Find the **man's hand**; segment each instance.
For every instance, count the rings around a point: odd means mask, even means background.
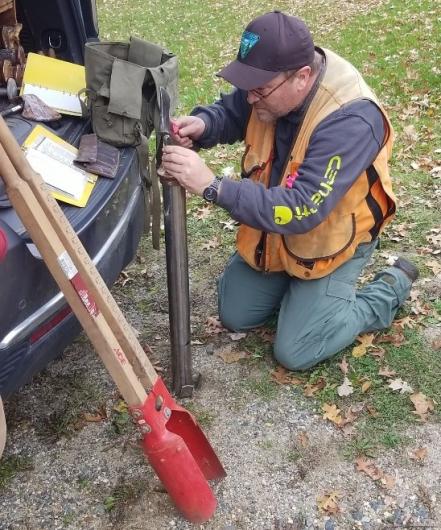
[[[177,132],[172,131],[172,138],[175,144],[183,147],[190,148],[193,146],[193,140],[198,140],[202,135],[205,129],[205,123],[201,118],[194,116],[185,116],[172,120],[173,127]]]
[[[179,146],[168,145],[163,148],[162,166],[165,171],[164,178],[176,179],[180,185],[190,192],[197,195],[202,196],[204,189],[210,185],[215,177],[214,173],[211,171],[199,155],[195,152],[189,149]]]

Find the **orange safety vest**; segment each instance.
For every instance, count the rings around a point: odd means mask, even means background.
[[[326,276],[352,257],[359,244],[372,241],[394,217],[396,201],[392,188],[388,165],[393,143],[393,131],[390,121],[377,99],[360,74],[350,63],[329,50],[323,50],[326,60],[325,71],[314,96],[308,107],[281,177],[279,185],[286,188],[287,177],[295,173],[302,163],[314,130],[326,117],[347,103],[360,99],[368,99],[375,103],[383,114],[386,133],[383,145],[372,165],[355,179],[353,184],[327,217],[316,227],[307,233],[286,235],[263,232],[245,225],[240,225],[237,236],[237,251],[253,269],[269,272],[285,270],[288,274],[304,279],[314,279]],[[245,141],[246,150],[242,160],[242,170],[255,181],[269,187],[275,137],[275,124],[261,122],[253,108],[247,128]],[[313,203],[318,206],[332,190],[342,161],[337,152],[330,159],[319,187],[310,198]],[[274,206],[275,223],[282,224],[313,214],[316,210],[305,205],[293,211],[285,206]]]

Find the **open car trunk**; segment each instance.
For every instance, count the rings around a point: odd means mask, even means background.
[[[4,397],[24,384],[30,377],[58,355],[80,330],[79,324],[68,310],[64,299],[9,201],[0,177],[0,232],[6,245],[0,264],[0,300],[5,301],[0,306],[0,394]],[[144,226],[144,202],[137,154],[134,148],[120,149],[120,158],[116,176],[112,179],[99,176],[85,207],[71,206],[63,202],[59,203],[108,286],[114,282],[123,268],[134,258]],[[0,31],[5,26],[16,27],[19,43],[22,48],[21,61],[5,65],[0,52],[0,87],[5,87],[5,70],[16,79],[19,88],[29,51],[80,64],[84,63],[84,43],[98,38],[94,0],[46,0],[40,3],[33,0],[0,0]],[[92,132],[89,120],[64,114],[59,121],[39,124],[73,146],[78,147],[81,136]],[[18,113],[5,117],[6,122],[21,145],[38,122],[23,117]],[[0,95],[0,111],[12,105],[5,95]],[[0,48],[5,49],[4,36],[1,32]]]

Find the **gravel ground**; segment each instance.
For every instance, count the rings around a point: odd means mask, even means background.
[[[225,332],[192,346],[195,372],[202,373],[202,385],[184,405],[195,413],[227,471],[227,478],[212,485],[219,504],[213,520],[197,528],[218,530],[263,529],[285,530],[326,529],[441,528],[441,432],[438,424],[428,424],[413,428],[407,434],[413,438],[412,448],[425,446],[429,456],[420,464],[409,458],[408,449],[389,451],[378,458],[375,464],[397,480],[394,489],[386,490],[368,477],[356,471],[353,462],[342,456],[346,441],[340,432],[327,423],[300,392],[290,387],[280,387],[272,394],[257,392],[251,383],[259,379],[272,360],[227,364],[215,353],[231,340]],[[25,464],[0,490],[0,530],[75,529],[188,529],[193,527],[180,517],[149,466],[145,462],[137,434],[128,420],[113,409],[120,404],[119,395],[86,338],[82,335],[62,356],[5,404],[9,430],[4,459],[19,457]],[[125,287],[117,286],[113,291],[133,326],[141,332],[140,340],[148,342],[168,381],[167,299],[163,257],[159,260],[144,259],[129,271]],[[220,270],[220,263],[194,256],[191,263],[194,334],[203,330],[205,318],[216,313],[213,286],[207,273],[196,281],[197,264],[210,267],[213,273]],[[329,493],[338,493],[339,512],[331,516],[320,512],[316,499]],[[140,307],[148,307],[149,319],[145,321]],[[145,262],[156,264],[146,273]],[[102,421],[84,421],[84,413],[91,414],[88,418]]]

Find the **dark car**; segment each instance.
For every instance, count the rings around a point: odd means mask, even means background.
[[[79,323],[70,310],[41,257],[9,202],[0,179],[0,396],[4,398],[19,388],[50,361],[59,355],[80,331]],[[60,203],[65,213],[107,284],[111,285],[117,278],[121,270],[134,258],[144,225],[144,199],[136,151],[132,148],[121,149],[118,172],[114,180],[100,177],[86,206],[79,208]],[[31,0],[16,0],[15,5],[17,21],[23,25],[20,35],[20,41],[26,53],[43,51],[57,58],[83,64],[84,42],[98,38],[94,0],[46,0],[42,3]],[[76,147],[82,135],[91,132],[90,122],[82,118],[63,116],[56,129],[48,129]],[[15,114],[5,119],[19,143],[22,143],[36,123]]]

